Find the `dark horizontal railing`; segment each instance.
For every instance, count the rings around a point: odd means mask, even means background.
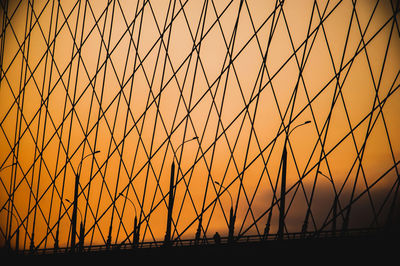
[[[231,240],[227,237],[221,237],[219,242],[217,243],[214,238],[190,239],[177,239],[170,242],[168,247],[188,247],[214,245],[236,245],[250,243],[257,243],[278,240],[278,234],[270,234],[268,235],[246,235],[238,236]],[[375,228],[364,228],[360,229],[352,229],[344,231],[333,231],[305,232],[285,233],[281,240],[321,239],[352,238],[372,236],[377,234],[382,230]],[[79,247],[76,248],[75,252],[80,253],[98,253],[110,251],[121,250],[143,249],[147,249],[165,247],[165,241],[150,241],[148,242],[141,242],[135,245],[131,243],[124,243],[108,245],[95,245]],[[30,250],[21,250],[16,253],[21,254],[35,254],[39,255],[52,254],[60,254],[71,253],[71,247],[61,247],[59,248],[49,248]]]

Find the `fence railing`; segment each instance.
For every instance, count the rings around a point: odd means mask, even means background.
[[[197,239],[176,239],[169,242],[168,247],[188,247],[212,245],[237,245],[249,243],[254,243],[278,240],[278,234],[269,234],[267,235],[240,235],[233,238],[233,240],[226,237],[221,237],[217,242],[213,237]],[[285,233],[282,237],[281,241],[288,240],[315,239],[355,238],[358,237],[363,237],[375,235],[382,230],[375,228],[364,228],[360,229],[352,229],[344,231],[329,231]],[[95,253],[120,250],[146,249],[166,247],[165,241],[150,241],[148,242],[141,242],[136,244],[128,243],[124,243],[105,245],[78,246],[74,249],[76,253]],[[16,254],[33,254],[37,255],[54,254],[64,254],[72,252],[70,247],[61,247],[59,248],[48,248],[29,250],[19,250]]]

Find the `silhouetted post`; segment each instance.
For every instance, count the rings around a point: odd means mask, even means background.
[[[76,229],[77,215],[78,191],[79,179],[79,175],[77,172],[75,179],[74,197],[73,206],[72,220],[71,221],[72,225],[71,244],[71,251],[73,252],[75,251]]]
[[[78,197],[78,189],[80,176],[79,172],[81,168],[83,160],[87,158],[88,156],[92,156],[95,154],[100,152],[101,151],[96,151],[92,153],[85,156],[81,161],[78,167],[75,178],[74,197],[73,206],[73,210],[71,224],[72,228],[71,241],[71,251],[74,252],[75,250],[75,243],[77,235],[76,230],[77,215]]]
[[[174,162],[172,162],[171,169],[170,181],[169,198],[168,208],[167,223],[166,232],[164,240],[164,245],[166,245],[166,246],[170,244],[171,236],[171,229],[172,215],[174,196],[174,173],[175,167]]]
[[[84,226],[81,220],[80,226],[79,241],[79,251],[81,252],[83,251],[84,241]]]
[[[56,251],[59,247],[59,239],[58,241],[59,235],[59,228],[57,227],[56,235],[54,245],[54,251]]]
[[[137,220],[137,216],[135,216],[134,223],[133,241],[134,248],[135,247],[138,245],[139,241],[139,240],[140,234],[139,236],[140,230],[140,225],[139,225]]]
[[[231,206],[230,211],[229,228],[228,239],[228,243],[233,243],[234,241],[234,231],[235,215],[233,213],[233,209]]]
[[[233,199],[231,194],[228,189],[218,182],[216,181],[214,181],[214,183],[224,189],[228,194],[230,198],[231,205],[230,210],[229,226],[228,237],[228,243],[232,243],[234,239],[234,230],[235,216],[233,213]]]
[[[139,242],[140,224],[138,224],[137,217],[137,211],[135,205],[131,199],[126,196],[121,192],[119,195],[123,197],[129,201],[132,204],[134,211],[135,216],[134,221],[134,225],[132,233],[133,237],[132,242],[133,246],[137,246],[137,245]]]
[[[283,149],[281,162],[282,166],[281,190],[280,198],[279,215],[278,239],[282,239],[283,238],[285,222],[284,223],[285,217],[285,208],[286,186],[286,181],[287,159],[287,150],[286,146],[288,141],[289,135],[297,128],[310,123],[312,122],[308,120],[303,123],[296,126],[290,131],[286,134],[286,136]]]
[[[285,209],[285,204],[286,184],[286,174],[287,158],[286,141],[285,139],[285,143],[282,155],[282,161],[281,159],[282,166],[281,187],[279,215],[279,216],[278,239],[282,240],[283,236],[284,229],[285,221],[284,223]]]
[[[170,187],[169,194],[168,212],[167,221],[167,225],[166,232],[164,240],[164,245],[168,245],[170,244],[171,236],[171,229],[172,215],[174,196],[174,171],[175,169],[174,160],[171,165]],[[183,145],[185,143],[198,139],[198,137],[197,136],[185,141],[180,144],[174,153],[178,153],[177,152]],[[178,166],[177,177],[179,173],[179,161],[178,163]]]

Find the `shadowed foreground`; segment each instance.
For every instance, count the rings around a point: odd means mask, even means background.
[[[358,263],[363,262],[384,264],[394,258],[398,249],[400,235],[398,231],[385,231],[372,234],[332,238],[306,239],[272,240],[246,242],[228,243],[201,245],[147,247],[126,249],[119,249],[115,248],[107,250],[87,251],[73,253],[69,252],[41,254],[18,254],[3,250],[2,254],[18,261],[35,262],[42,262],[74,261],[80,263],[94,263],[108,262],[117,263],[124,261],[131,263],[155,262],[164,263],[164,259],[171,260],[168,262],[201,262],[212,263],[217,260],[244,259],[255,263],[267,260],[277,262],[314,262],[318,263],[333,262],[344,263],[353,262]]]

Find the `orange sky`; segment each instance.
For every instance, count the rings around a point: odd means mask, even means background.
[[[203,229],[210,238],[216,231],[227,235],[230,198],[225,191],[217,202],[219,188],[210,181],[221,182],[231,193],[236,213],[235,233],[257,234],[263,232],[277,177],[285,138],[281,119],[287,126],[291,115],[291,128],[310,120],[310,124],[298,128],[289,137],[287,174],[288,204],[293,200],[286,219],[287,231],[300,232],[318,169],[333,179],[343,207],[347,205],[357,177],[356,195],[363,194],[352,212],[370,221],[374,211],[378,213],[383,200],[396,183],[396,167],[400,153],[399,83],[400,47],[399,25],[393,23],[391,1],[380,1],[375,10],[373,1],[358,1],[352,17],[353,1],[318,1],[313,9],[313,1],[286,1],[272,17],[274,1],[245,1],[240,10],[239,23],[235,29],[240,1],[206,1],[206,17],[202,12],[205,8],[203,1],[171,1],[157,1],[138,5],[125,1],[112,1],[107,10],[105,1],[74,6],[73,1],[59,3],[35,1],[33,8],[24,1],[20,4],[10,1],[7,13],[12,23],[0,37],[5,40],[0,91],[0,167],[16,164],[1,171],[0,207],[10,208],[8,195],[12,194],[15,214],[22,218],[21,241],[27,249],[33,230],[38,247],[53,247],[57,227],[61,246],[67,245],[72,213],[69,201],[73,200],[75,174],[81,161],[79,208],[84,217],[86,234],[85,244],[104,244],[112,221],[112,242],[124,241],[132,231],[134,215],[133,206],[118,194],[122,193],[133,201],[137,210],[141,208],[141,241],[163,240],[167,213],[167,198],[171,161],[180,165],[173,217],[177,232],[184,238],[193,238],[198,224],[196,218],[204,206]],[[335,195],[329,180],[318,174],[309,227],[310,231],[320,228],[329,213]],[[4,242],[10,214],[0,212],[0,239]],[[276,205],[272,216],[271,233],[277,231],[278,209]],[[170,24],[172,11],[175,18],[160,42],[158,38],[166,22]],[[368,194],[366,188],[391,169]],[[266,68],[259,74],[267,47]],[[359,223],[360,218],[353,218],[354,227],[368,225]],[[82,161],[83,157],[97,150],[101,152]],[[11,234],[15,233],[16,219],[12,218]],[[292,96],[298,83],[294,108]],[[227,45],[233,62],[229,64]],[[179,147],[185,140],[198,138]],[[194,38],[197,50],[192,55]],[[368,205],[371,198],[377,206]],[[362,157],[361,168],[357,151]],[[299,77],[299,65],[304,66]]]

